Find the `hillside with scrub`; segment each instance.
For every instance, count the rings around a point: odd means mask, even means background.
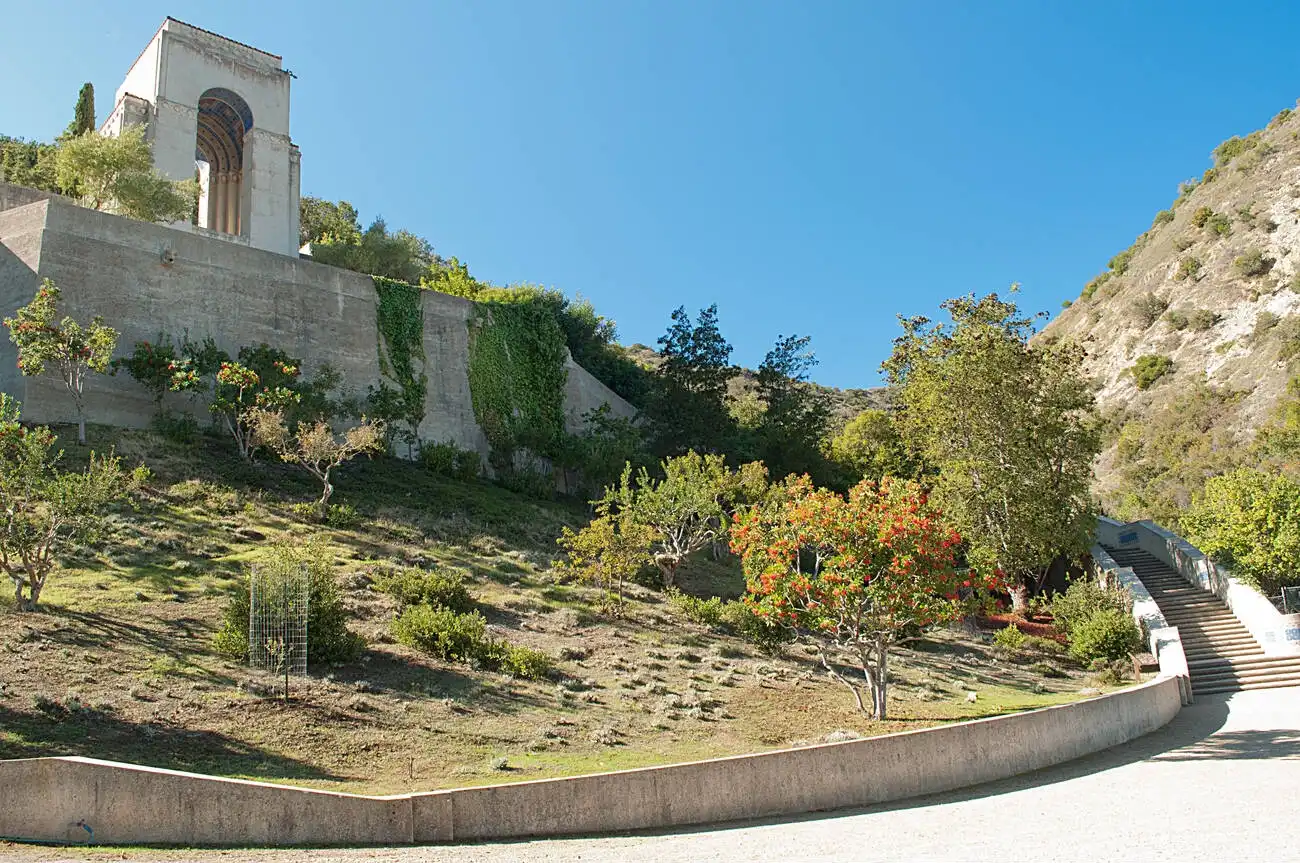
[[[941,320],[907,319],[884,368],[888,390],[834,393],[810,381],[816,361],[808,335],[781,335],[756,370],[738,370],[716,306],[673,309],[653,351],[620,347],[615,326],[586,302],[537,285],[491,286],[417,236],[375,220],[364,231],[351,205],[305,198],[302,235],[317,261],[374,276],[387,384],[354,393],[330,367],[309,368],[278,344],[219,345],[182,330],[123,345],[112,320],[68,317],[58,285],[48,280],[4,321],[23,376],[49,376],[81,422],[52,429],[26,423],[14,399],[0,400],[0,565],[16,589],[0,612],[0,757],[77,753],[204,772],[376,792],[556,776],[838,740],[1059,703],[1129,683],[1142,641],[1125,592],[1095,582],[1087,556],[1098,511],[1089,483],[1105,434],[1079,344],[1038,338],[1014,294],[960,295],[941,304]],[[4,174],[140,220],[167,221],[192,190],[152,175],[139,139],[71,130],[52,145],[0,141]],[[468,383],[487,452],[419,438],[413,395],[425,392],[410,360],[421,290],[471,299]],[[562,396],[568,355],[638,409],[634,420],[593,410],[576,432],[563,423]],[[101,426],[82,398],[109,374],[129,378],[154,400],[149,430]]]

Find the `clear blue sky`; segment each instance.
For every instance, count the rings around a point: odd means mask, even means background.
[[[1300,95],[1300,4],[1277,2],[922,2],[706,0],[404,0],[210,3],[187,0],[0,0],[0,133],[49,139],[67,125],[80,83],[94,81],[101,120],[124,73],[166,14],[281,55],[294,73],[293,135],[303,152],[303,193],[353,202],[366,222],[376,215],[428,237],[442,255],[460,257],[479,277],[500,283],[530,281],[585,295],[618,323],[623,342],[655,343],[675,306],[717,305],[739,363],[756,365],[778,334],[810,334],[821,362],[816,379],[837,386],[873,385],[897,329],[895,314],[930,314],[948,296],[1021,282],[1025,307],[1053,312],[1173,200],[1179,180],[1202,173],[1215,143],[1260,127]]]

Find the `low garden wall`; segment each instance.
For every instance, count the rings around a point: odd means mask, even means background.
[[[1300,655],[1300,614],[1283,615],[1263,594],[1235,579],[1229,570],[1215,564],[1202,552],[1187,541],[1150,521],[1124,523],[1104,518],[1099,520],[1098,542],[1118,548],[1138,548],[1154,556],[1172,568],[1192,585],[1211,592],[1221,599],[1260,644],[1267,655]]]
[[[385,797],[366,797],[211,777],[83,758],[43,758],[0,761],[0,837],[44,842],[258,846],[407,844],[651,829],[789,815],[888,802],[984,783],[1061,763],[1135,739],[1168,723],[1182,707],[1178,679],[1163,676],[1153,681],[1085,701],[1005,716],[880,737],[752,755],[578,777]]]

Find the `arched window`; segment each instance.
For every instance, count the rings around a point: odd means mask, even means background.
[[[198,126],[195,155],[200,186],[197,224],[202,227],[234,235],[242,234],[244,217],[243,194],[245,133],[253,127],[253,117],[249,106],[238,94],[223,88],[212,88],[203,93],[198,103]]]

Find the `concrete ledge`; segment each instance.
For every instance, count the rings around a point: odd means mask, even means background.
[[[569,778],[387,797],[365,797],[197,775],[82,758],[46,758],[0,761],[0,836],[33,841],[109,844],[154,844],[254,846],[404,844],[650,829],[796,814],[894,801],[984,783],[1068,761],[1135,739],[1168,723],[1182,707],[1177,678],[1164,678],[1085,701],[1006,716],[862,740],[698,762]]]

